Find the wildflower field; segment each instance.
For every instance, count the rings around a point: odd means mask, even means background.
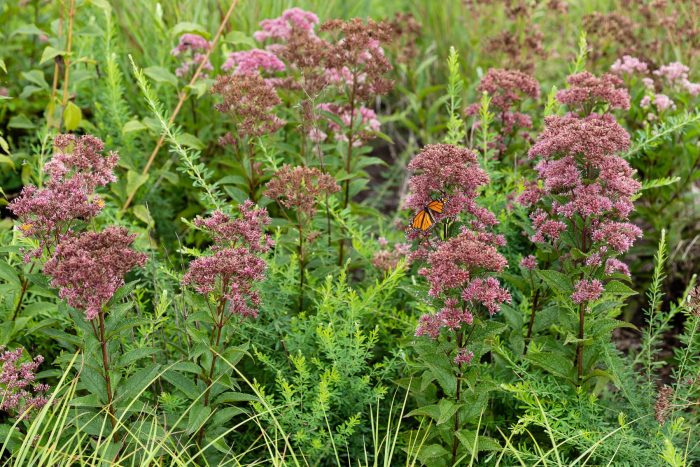
[[[603,466],[689,466],[700,464],[700,68],[700,3],[696,0],[355,0],[0,0],[0,466]]]

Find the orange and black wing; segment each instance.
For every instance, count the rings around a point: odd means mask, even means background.
[[[419,212],[416,215],[413,219],[411,226],[415,229],[426,231],[430,229],[434,223],[433,218],[428,209],[424,209]]]
[[[429,210],[438,214],[442,214],[446,200],[447,199],[443,198],[439,200],[434,200],[429,203],[426,207],[426,210]]]

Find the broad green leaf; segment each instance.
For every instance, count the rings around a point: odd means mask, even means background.
[[[31,70],[27,72],[22,72],[21,75],[22,78],[34,84],[42,89],[49,90],[50,88],[46,80],[45,81],[44,73],[40,70]]]
[[[31,129],[35,128],[35,124],[24,114],[19,114],[11,117],[8,123],[8,128],[27,129]]]
[[[605,293],[614,295],[618,295],[624,298],[635,295],[638,293],[621,282],[616,280],[612,280],[606,284],[605,289]]]
[[[55,48],[51,46],[47,46],[42,53],[42,55],[39,63],[42,64],[51,60],[53,60],[56,56],[63,55],[66,53],[64,50],[60,50]]]
[[[537,270],[536,273],[545,283],[551,290],[560,295],[570,296],[573,292],[573,286],[570,279],[564,274],[554,270]]]
[[[18,34],[31,35],[47,35],[43,30],[39,29],[35,24],[31,24],[21,26],[13,31],[11,35],[13,36]]]
[[[211,408],[208,406],[204,406],[201,400],[196,403],[190,408],[186,432],[190,434],[194,433],[200,429],[205,422],[209,416],[211,412]]]
[[[171,29],[171,35],[177,37],[185,33],[194,33],[208,39],[209,35],[208,31],[202,25],[192,22],[180,22]]]
[[[240,31],[232,31],[224,36],[224,41],[236,45],[247,45],[254,48],[258,46],[250,35],[244,32]]]
[[[137,396],[140,392],[149,386],[157,377],[160,366],[159,364],[151,364],[138,370],[125,381],[121,381],[117,389],[116,395],[119,400],[125,403],[130,402],[132,398]]]
[[[8,263],[4,261],[0,261],[0,278],[10,284],[18,288],[21,284],[19,276],[13,267],[8,264]]]
[[[162,67],[154,66],[146,68],[143,71],[146,75],[155,81],[161,83],[166,83],[170,84],[176,88],[178,83],[177,77],[173,73],[166,69]]]
[[[187,147],[198,150],[202,150],[205,146],[203,142],[195,136],[191,134],[187,133],[181,133],[176,137],[176,141],[181,145]]]
[[[134,195],[139,188],[149,179],[149,175],[138,172],[131,170],[127,171],[127,187],[126,185],[127,194],[130,196]]]
[[[132,211],[135,216],[136,217],[143,222],[150,228],[154,226],[154,221],[147,207],[144,205],[139,204],[134,207]]]
[[[80,108],[72,102],[68,102],[64,111],[63,116],[64,126],[67,131],[72,131],[76,129],[80,125],[82,118],[82,112]]]
[[[566,358],[561,355],[550,352],[530,352],[524,357],[533,364],[557,376],[567,379],[571,379],[573,376],[573,365],[571,360]]]
[[[122,133],[127,133],[145,130],[149,128],[140,121],[136,119],[129,121],[125,123],[122,129]]]
[[[177,389],[179,390],[190,399],[193,400],[197,399],[201,394],[200,390],[192,381],[190,377],[187,377],[176,371],[169,370],[164,373],[163,377]]]

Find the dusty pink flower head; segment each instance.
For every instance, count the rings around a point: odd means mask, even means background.
[[[341,120],[344,126],[339,125],[336,121],[330,118],[327,119],[328,129],[333,132],[337,141],[348,142],[348,137],[346,133],[352,125],[353,131],[353,146],[360,146],[366,141],[372,138],[376,132],[380,131],[381,125],[374,110],[363,106],[354,109],[347,105],[341,105],[329,103],[320,103],[316,109],[333,114]]]
[[[680,84],[687,80],[690,68],[680,62],[673,62],[667,65],[663,65],[653,72],[653,74],[665,79],[670,84]]]
[[[607,258],[604,271],[608,275],[619,273],[630,277],[630,271],[629,266],[625,263],[615,258]]]
[[[624,87],[623,81],[617,76],[610,74],[605,74],[599,78],[588,72],[583,72],[570,76],[566,81],[570,84],[568,89],[562,90],[557,93],[557,100],[571,108],[582,108],[591,107],[597,104],[607,103],[611,108],[628,109],[630,104],[630,97],[628,92]]]
[[[642,237],[642,232],[640,228],[628,222],[619,222],[609,221],[601,224],[592,232],[592,239],[597,242],[603,242],[611,247],[619,253],[624,253],[628,251],[637,239]]]
[[[446,298],[444,307],[440,309],[437,313],[428,313],[421,316],[415,335],[418,336],[426,336],[434,339],[438,338],[442,329],[457,330],[461,328],[464,324],[468,325],[472,325],[474,319],[473,314],[466,308],[461,306],[456,298]]]
[[[124,284],[124,276],[135,267],[144,265],[147,259],[145,254],[134,251],[131,246],[136,236],[129,234],[126,229],[119,227],[109,227],[100,232],[89,232],[63,239],[57,246],[54,255],[45,263],[44,272],[52,278],[51,285],[59,289],[59,296],[71,306],[85,312],[86,320],[92,320],[100,313],[119,287]]]
[[[458,352],[454,359],[454,363],[458,365],[469,365],[472,360],[474,356],[473,352],[468,350],[465,348],[460,348]]]
[[[358,18],[348,20],[331,20],[322,24],[321,30],[331,34],[335,38],[329,45],[324,61],[328,77],[359,101],[367,101],[375,96],[385,94],[390,91],[393,86],[393,82],[385,76],[393,67],[384,53],[383,45],[389,43],[394,39],[395,31],[389,23],[370,20],[364,21]]]
[[[596,164],[613,155],[628,149],[630,144],[629,134],[616,121],[611,114],[592,114],[584,118],[579,118],[573,115],[561,116],[550,116],[545,118],[545,128],[527,154],[532,158],[539,156],[546,158],[553,158],[560,155],[582,156],[592,163]]]
[[[272,19],[265,19],[259,23],[261,30],[254,33],[254,38],[258,41],[262,42],[269,39],[288,40],[295,29],[309,34],[313,34],[314,27],[318,24],[319,20],[314,13],[297,8],[292,8],[283,12],[280,17]]]
[[[529,270],[533,270],[537,268],[537,260],[535,256],[533,255],[529,255],[527,256],[522,258],[520,265],[525,269]]]
[[[501,310],[500,309],[502,303],[511,303],[511,295],[507,290],[501,287],[499,281],[493,277],[487,277],[486,279],[478,278],[472,279],[462,293],[462,298],[466,301],[483,305],[488,311],[491,316]]]
[[[265,193],[269,198],[277,200],[281,205],[288,209],[292,209],[309,219],[316,213],[316,201],[322,196],[339,192],[340,187],[332,176],[316,168],[298,166],[294,167],[285,164],[273,177],[267,184]]]
[[[372,259],[372,264],[378,269],[386,272],[395,269],[401,259],[407,259],[410,252],[410,244],[406,243],[399,243],[395,244],[393,249],[384,249],[387,245],[386,239],[379,237],[378,242],[382,249],[376,252]]]
[[[272,245],[272,240],[265,232],[265,228],[271,221],[266,209],[257,207],[252,201],[247,200],[239,206],[240,217],[234,218],[220,211],[216,211],[208,218],[196,218],[194,224],[210,233],[214,243],[212,249],[216,250],[233,247],[244,246],[255,252],[264,252],[269,250]]]
[[[254,286],[265,279],[266,264],[263,259],[255,255],[246,247],[221,248],[212,255],[198,258],[191,262],[189,268],[182,281],[183,285],[190,285],[198,292],[205,295],[213,295],[215,299],[223,299],[227,301],[230,313],[246,317],[257,317],[260,300],[259,294]]]
[[[601,295],[603,291],[603,284],[598,279],[588,280],[584,279],[579,281],[575,284],[575,290],[571,297],[573,302],[578,304],[597,300]]]
[[[429,295],[436,296],[452,289],[461,289],[467,286],[474,276],[486,272],[500,272],[507,267],[507,261],[497,250],[495,240],[487,234],[473,232],[465,229],[458,235],[440,244],[437,249],[429,254],[427,260],[429,267],[421,269],[419,273],[425,276],[430,286]]]
[[[182,35],[179,39],[178,45],[172,49],[171,54],[174,56],[178,56],[186,52],[207,51],[211,48],[211,43],[198,34],[187,33]]]
[[[648,67],[646,63],[641,61],[637,58],[625,54],[623,57],[616,60],[611,67],[611,72],[617,75],[625,75],[644,74],[648,73]]]
[[[531,76],[521,71],[515,70],[508,70],[491,68],[482,79],[477,89],[480,92],[486,92],[492,97],[491,104],[502,111],[509,109],[516,103],[528,97],[536,99],[540,96],[540,87],[538,82]]]
[[[48,176],[45,188],[39,189],[30,185],[24,187],[20,195],[7,208],[19,218],[22,233],[39,241],[39,248],[31,254],[38,257],[44,249],[56,243],[61,237],[67,233],[74,221],[85,221],[97,215],[104,206],[104,202],[93,193],[95,189],[115,180],[113,171],[119,156],[113,152],[103,155],[104,145],[100,139],[89,135],[79,136],[63,134],[55,136],[54,143],[57,151],[45,165],[44,169]]]
[[[670,109],[675,109],[675,104],[672,99],[670,99],[667,95],[661,94],[656,94],[654,98],[654,103],[657,109],[661,112]]]
[[[225,300],[230,313],[246,317],[257,317],[260,298],[255,286],[265,278],[266,262],[254,253],[266,252],[272,245],[272,241],[264,232],[264,228],[271,221],[265,209],[258,208],[248,200],[240,206],[240,217],[235,219],[221,212],[215,212],[209,219],[196,219],[195,224],[209,231],[214,241],[211,255],[200,257],[191,262],[188,271],[183,278],[182,283],[191,286],[198,292],[216,300]]]
[[[177,68],[175,74],[179,77],[186,77],[191,72],[202,64],[202,71],[209,71],[213,70],[211,63],[205,54],[211,47],[211,43],[201,36],[196,34],[187,33],[181,36],[178,45],[170,52],[174,56],[180,56],[184,54],[189,55],[182,62],[179,68]]]
[[[48,401],[45,394],[49,388],[46,384],[39,384],[35,382],[37,370],[44,359],[40,355],[22,364],[21,359],[24,349],[19,347],[12,351],[6,350],[5,346],[0,346],[0,390],[0,411],[13,412],[23,417],[43,407]]]
[[[49,186],[62,181],[78,177],[89,192],[100,186],[104,186],[116,179],[113,171],[118,161],[118,155],[112,151],[106,155],[102,154],[104,150],[104,144],[99,138],[89,135],[77,136],[70,134],[60,134],[54,138],[54,146],[58,150],[45,165],[44,169],[50,178]]]
[[[275,89],[271,86],[258,74],[242,74],[238,75],[219,76],[212,88],[212,93],[220,95],[223,101],[215,106],[217,110],[230,116],[233,120],[239,136],[259,136],[277,131],[284,123],[274,113],[275,107],[281,103]]]
[[[444,212],[445,216],[452,216],[462,211],[466,211],[478,216],[478,220],[487,225],[492,225],[496,223],[495,217],[491,214],[478,209],[474,201],[477,189],[490,181],[488,175],[479,167],[476,156],[471,150],[447,144],[435,144],[425,146],[421,152],[412,159],[408,166],[412,174],[409,181],[410,194],[406,203],[408,208],[414,211],[420,211],[433,200],[444,196],[448,199],[446,203]]]
[[[269,51],[258,49],[252,49],[252,50],[233,52],[229,54],[227,59],[221,68],[227,71],[235,68],[234,74],[259,74],[260,70],[268,72],[275,72],[285,70],[285,65],[276,55]]]

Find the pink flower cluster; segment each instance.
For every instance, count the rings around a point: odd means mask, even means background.
[[[183,78],[187,76],[204,62],[202,70],[207,71],[214,70],[206,54],[211,48],[211,43],[201,36],[196,34],[192,34],[188,33],[181,36],[177,46],[172,49],[171,54],[176,57],[183,55],[188,55],[175,72],[176,76]]]
[[[24,235],[36,239],[39,243],[39,248],[32,252],[31,256],[38,257],[44,251],[54,246],[78,224],[94,217],[102,210],[104,203],[93,191],[97,188],[115,180],[113,171],[118,159],[118,154],[111,152],[103,156],[104,144],[98,138],[91,136],[57,135],[54,140],[54,145],[57,151],[44,168],[48,178],[43,189],[29,185],[24,187],[19,197],[9,205],[9,210],[18,217],[21,224],[19,228]],[[24,259],[29,260],[30,255]]]
[[[215,212],[209,219],[196,219],[195,224],[199,227],[205,229],[211,234],[214,242],[211,255],[200,257],[191,262],[188,270],[182,280],[182,284],[192,286],[199,294],[210,295],[216,300],[226,300],[230,314],[246,317],[257,317],[260,304],[260,296],[255,285],[265,279],[266,263],[258,254],[269,250],[272,245],[271,239],[264,232],[264,228],[271,222],[266,210],[258,208],[249,200],[240,206],[240,218],[235,219],[221,212]]]
[[[100,313],[119,287],[124,284],[124,276],[136,266],[143,266],[147,259],[145,254],[134,251],[131,246],[136,236],[130,235],[126,229],[119,227],[109,227],[99,232],[88,232],[64,238],[58,245],[54,255],[44,264],[44,272],[52,278],[51,282],[52,286],[59,288],[59,296],[71,306],[84,311],[86,320],[92,320]]]
[[[594,269],[604,266],[604,274],[629,273],[628,267],[613,257],[626,252],[641,235],[641,230],[626,220],[634,207],[632,199],[642,186],[634,177],[635,170],[618,154],[628,149],[630,142],[629,134],[615,121],[613,115],[592,113],[582,117],[573,114],[546,117],[545,128],[528,153],[531,158],[541,158],[536,167],[541,183],[529,185],[519,199],[522,204],[535,207],[530,216],[535,230],[532,240],[537,243],[557,242],[564,231],[568,231],[577,248],[588,255],[584,264]],[[600,79],[583,72],[568,80],[573,87],[556,95],[560,102],[570,105],[584,105],[588,103],[605,101],[612,107],[623,107],[630,102],[625,90],[616,87],[619,83],[606,75]],[[596,280],[580,282],[572,298],[577,303],[596,299],[602,291],[602,284]]]
[[[393,249],[385,249],[388,244],[385,238],[381,237],[378,240],[381,249],[375,253],[372,259],[372,264],[378,269],[385,272],[392,270],[398,265],[400,260],[407,257],[410,252],[410,244],[406,243],[396,243]]]
[[[608,104],[610,108],[628,109],[630,105],[630,97],[628,92],[624,87],[623,81],[618,77],[612,74],[605,74],[601,77],[597,77],[589,72],[583,72],[570,76],[567,80],[570,88],[557,92],[557,100],[573,109],[579,108],[580,109],[591,108],[597,104]]]
[[[327,118],[328,129],[333,132],[336,140],[345,142],[349,141],[346,133],[350,127],[357,128],[354,132],[353,146],[361,146],[365,140],[370,139],[374,133],[380,131],[381,125],[374,110],[363,106],[354,109],[346,105],[340,105],[329,103],[322,103],[317,106],[317,109],[334,115],[340,119],[344,126],[344,128],[331,118]],[[322,141],[326,137],[325,133],[317,133],[313,130],[321,131],[315,128],[310,131],[309,137],[313,140]],[[356,125],[359,121],[359,127]]]
[[[272,19],[266,19],[260,22],[261,30],[254,33],[254,38],[258,41],[262,42],[269,39],[284,40],[289,40],[293,31],[296,30],[302,31],[308,34],[314,34],[314,27],[318,24],[319,20],[315,14],[298,8],[292,8],[283,12],[280,17]]]
[[[573,302],[579,304],[585,302],[589,302],[597,300],[601,295],[603,291],[603,286],[602,282],[596,279],[590,280],[583,279],[576,283],[574,292],[571,297]]]
[[[333,176],[323,172],[317,168],[298,166],[294,167],[285,164],[266,185],[266,194],[269,198],[277,200],[279,204],[286,208],[295,210],[297,214],[307,220],[311,219],[315,213],[317,200],[324,195],[328,195],[338,192],[340,188]]]
[[[44,360],[42,356],[38,356],[28,362],[20,363],[24,350],[21,346],[13,351],[7,350],[4,346],[0,346],[0,361],[2,365],[0,373],[0,411],[13,411],[23,417],[32,411],[40,409],[47,404],[48,400],[45,394],[49,389],[48,385],[35,383],[37,369]]]
[[[258,74],[261,70],[269,72],[285,71],[285,64],[273,53],[262,49],[252,49],[245,51],[233,52],[229,54],[227,59],[222,66],[223,70],[227,71],[235,68],[234,74]]]
[[[466,212],[475,216],[477,223],[485,225],[495,225],[497,222],[493,214],[477,205],[474,200],[478,188],[488,183],[489,178],[485,171],[479,167],[476,156],[472,150],[446,144],[434,144],[425,146],[421,152],[411,160],[408,166],[409,170],[413,173],[409,181],[410,194],[406,203],[407,207],[416,212],[423,210],[432,200],[447,196],[447,200],[442,216],[438,216],[437,220],[442,218],[455,216],[461,212]]]
[[[618,58],[611,67],[611,72],[617,75],[623,75],[646,74],[648,71],[648,65],[644,62],[635,57],[625,55],[621,58]]]
[[[676,105],[671,98],[664,94],[655,94],[653,97],[653,103],[659,112],[662,112],[669,109],[675,109]],[[640,106],[643,108],[648,108],[652,103],[652,96],[646,95],[640,100]]]

